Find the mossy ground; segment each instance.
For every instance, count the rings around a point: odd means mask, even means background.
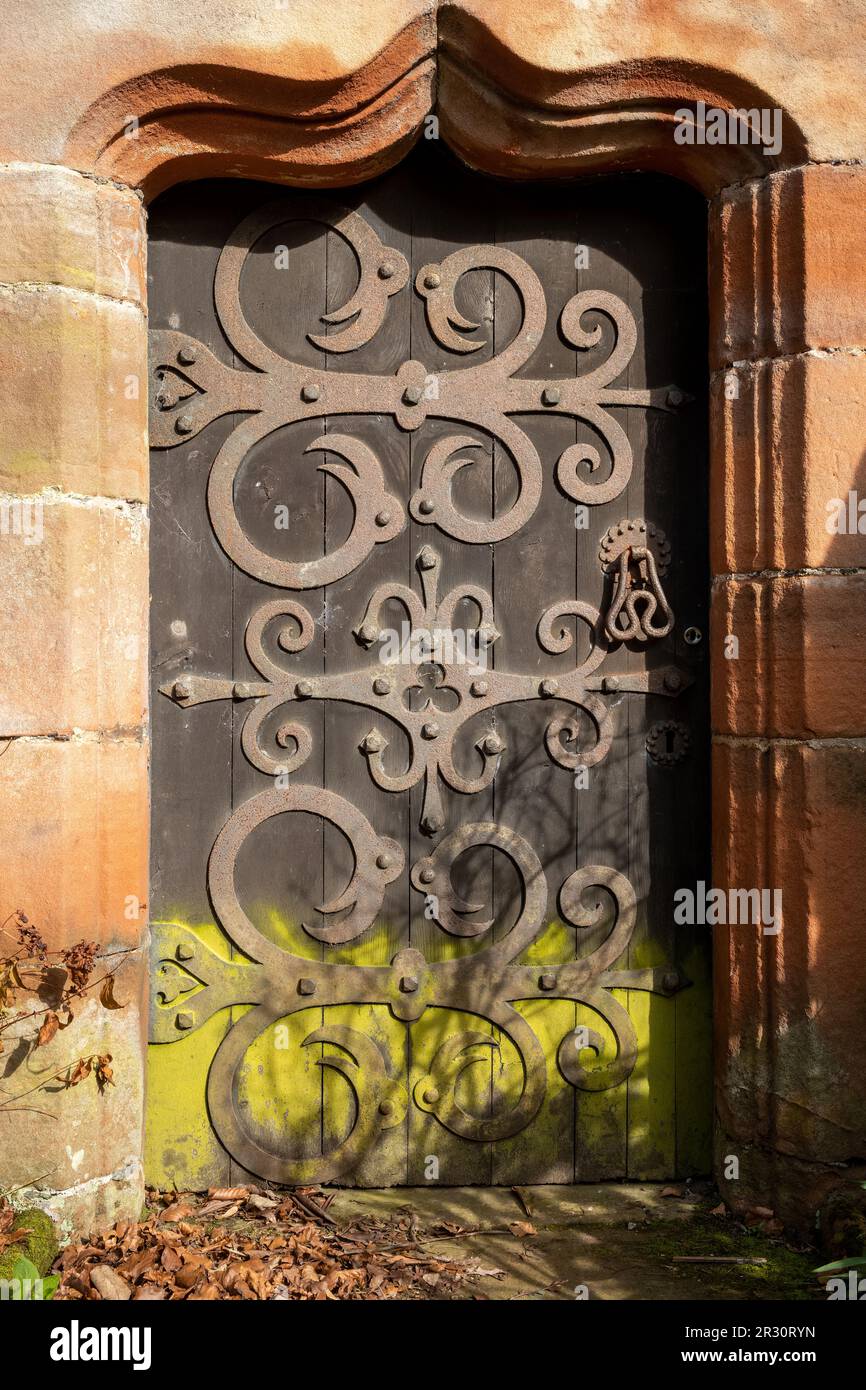
[[[13,1229],[29,1230],[29,1234],[23,1235],[21,1241],[7,1247],[0,1255],[0,1279],[11,1279],[16,1262],[21,1256],[27,1257],[43,1276],[49,1270],[58,1252],[58,1242],[54,1224],[49,1216],[37,1209],[26,1209],[17,1213],[13,1223]]]
[[[745,1299],[787,1300],[807,1300],[822,1296],[813,1271],[819,1261],[814,1251],[796,1249],[780,1238],[764,1235],[758,1227],[747,1228],[729,1218],[714,1217],[700,1211],[688,1222],[661,1222],[648,1225],[641,1243],[647,1256],[671,1268],[672,1275],[686,1286],[695,1284],[720,1291],[713,1295]],[[675,1261],[674,1256],[750,1257],[748,1264],[684,1264]]]

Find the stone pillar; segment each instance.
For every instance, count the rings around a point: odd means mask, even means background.
[[[811,1222],[829,1190],[866,1177],[866,1037],[864,1033],[866,882],[866,534],[828,530],[828,504],[855,491],[866,500],[866,223],[866,171],[845,165],[811,165],[725,190],[713,204],[711,262],[718,269],[711,292],[713,511],[712,543],[713,785],[714,883],[724,887],[778,887],[783,893],[783,922],[778,936],[743,926],[716,928],[717,1171],[727,1200],[736,1207],[769,1201],[783,1221]],[[724,1180],[728,1155],[739,1157],[739,1181]],[[740,643],[734,660],[724,650],[729,634]]]
[[[62,1227],[86,1229],[137,1214],[141,1207],[148,826],[147,675],[148,543],[147,508],[145,244],[142,200],[133,192],[59,166],[12,164],[0,167],[0,357],[4,387],[0,397],[0,590],[5,614],[0,654],[0,919],[22,908],[55,951],[83,939],[115,953],[117,1010],[105,1010],[95,998],[79,1004],[75,1023],[29,1057],[7,1040],[3,1083],[8,1093],[21,1093],[82,1055],[111,1053],[116,1084],[100,1096],[93,1078],[71,1090],[39,1089],[24,1102],[39,1109],[0,1116],[0,1187],[23,1185],[15,1200],[26,1203],[29,1194],[61,1218]]]

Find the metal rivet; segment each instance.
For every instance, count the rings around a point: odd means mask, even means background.
[[[556,695],[559,689],[559,684],[557,680],[552,678],[546,678],[540,682],[539,690],[542,697],[551,697]]]
[[[678,971],[667,971],[663,976],[662,983],[663,989],[668,992],[673,992],[678,988],[680,981]]]
[[[423,1102],[428,1105],[434,1105],[438,1102],[440,1095],[439,1090],[434,1087],[428,1087],[422,1094]]]
[[[420,386],[409,385],[404,389],[402,397],[404,403],[408,405],[416,405],[422,400],[423,391]]]
[[[392,683],[390,679],[386,677],[377,677],[373,682],[373,689],[374,693],[380,696],[384,696],[390,692],[392,688]]]
[[[376,866],[381,870],[386,870],[391,867],[393,860],[391,855],[387,853],[380,853],[376,859]]]
[[[426,570],[434,568],[437,561],[437,557],[435,551],[429,546],[424,546],[420,552],[418,558],[418,563],[420,568]]]
[[[311,697],[313,693],[313,687],[311,682],[307,680],[299,680],[295,687],[295,693],[298,698],[305,699]]]
[[[556,976],[546,972],[539,977],[539,988],[544,991],[549,992],[556,988]]]
[[[426,498],[422,498],[418,504],[418,510],[423,515],[431,515],[435,509],[435,504],[432,499]]]
[[[440,730],[439,726],[435,721],[431,721],[424,724],[421,729],[422,737],[427,740],[433,740],[438,737]]]
[[[194,949],[188,945],[178,945],[176,952],[176,957],[180,960],[189,960],[193,958],[194,954]]]
[[[441,284],[441,278],[439,274],[435,272],[430,272],[425,275],[423,282],[425,288],[432,289],[438,288]]]
[[[667,404],[673,407],[677,407],[683,404],[685,397],[683,392],[678,388],[673,388],[668,391],[666,399]]]
[[[615,676],[604,676],[602,684],[604,692],[616,692],[619,688],[619,679]]]
[[[301,390],[301,397],[306,402],[314,402],[319,399],[320,393],[320,387],[316,384],[305,384]]]
[[[402,992],[407,993],[412,993],[416,992],[419,986],[418,978],[411,976],[401,976],[399,983],[399,987]]]
[[[175,427],[177,432],[181,434],[188,434],[192,432],[194,427],[194,423],[192,415],[188,413],[183,413],[177,418]]]
[[[298,993],[305,996],[310,996],[314,994],[316,990],[316,983],[311,978],[303,977],[298,980]]]
[[[364,753],[376,753],[382,750],[383,744],[382,736],[375,731],[372,731],[364,737],[360,746]]]
[[[542,403],[546,406],[554,406],[559,404],[561,399],[561,394],[558,388],[550,387],[545,387],[542,393]]]
[[[390,524],[392,517],[392,513],[387,510],[382,510],[375,515],[375,522],[378,527],[383,528]]]
[[[379,266],[378,273],[379,277],[384,280],[392,278],[396,272],[396,267],[393,262],[385,261]]]
[[[679,690],[682,684],[682,675],[677,671],[669,671],[664,678],[664,687],[672,691]]]
[[[501,739],[495,734],[489,734],[484,738],[482,746],[485,753],[492,756],[500,754],[504,748]]]
[[[363,623],[359,628],[357,634],[360,641],[365,645],[369,645],[376,641],[379,634],[378,630],[372,623]]]
[[[473,696],[479,698],[485,696],[488,692],[488,682],[485,680],[474,680],[471,684],[470,691]]]
[[[195,363],[197,359],[197,352],[195,348],[191,346],[184,346],[179,350],[177,355],[179,363],[183,365],[191,365]]]
[[[394,1105],[392,1101],[385,1099],[380,1102],[378,1108],[379,1114],[386,1118],[391,1116],[394,1112]]]
[[[253,685],[249,682],[235,682],[233,686],[233,698],[240,700],[251,698],[253,694]]]
[[[190,698],[192,693],[192,689],[188,681],[182,680],[176,680],[172,687],[172,697],[176,700],[186,700]]]
[[[423,883],[429,884],[435,880],[435,871],[433,867],[424,867],[419,874],[419,880]]]
[[[194,1027],[194,1015],[186,1012],[177,1013],[176,1020],[177,1029],[188,1030]]]
[[[421,829],[427,834],[432,835],[438,833],[444,826],[444,819],[440,814],[432,812],[422,818]]]

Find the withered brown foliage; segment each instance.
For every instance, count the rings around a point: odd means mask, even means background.
[[[409,1215],[383,1221],[366,1217],[340,1227],[328,1216],[326,1195],[309,1188],[293,1192],[240,1187],[213,1190],[205,1197],[194,1194],[150,1194],[150,1214],[145,1221],[116,1224],[110,1231],[64,1249],[54,1268],[62,1279],[55,1298],[65,1300],[128,1299],[137,1300],[414,1300],[453,1296],[456,1288],[470,1276],[498,1275],[501,1271],[480,1269],[474,1262],[425,1251]]]

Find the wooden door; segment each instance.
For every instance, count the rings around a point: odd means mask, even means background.
[[[362,187],[329,194],[230,181],[184,185],[159,199],[150,216],[153,758],[151,1063],[148,1138],[150,1181],[196,1187],[254,1177],[284,1182],[500,1184],[682,1176],[709,1168],[710,1004],[706,939],[672,922],[674,889],[707,876],[705,222],[703,200],[682,186],[644,175],[557,186],[499,183],[474,174],[428,143],[390,174]]]

